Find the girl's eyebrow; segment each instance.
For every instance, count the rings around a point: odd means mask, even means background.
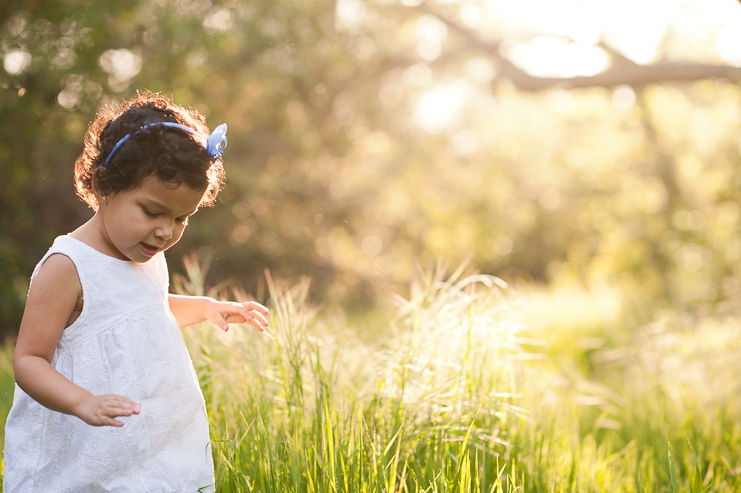
[[[170,208],[156,200],[151,198],[145,197],[144,200],[147,204],[146,205],[150,207],[158,208],[167,212],[171,212]],[[187,213],[181,214],[190,217],[198,211],[198,207],[194,211]]]
[[[171,212],[170,208],[164,204],[154,199],[147,197],[143,197],[143,205],[163,211],[167,212]]]
[[[163,204],[159,202],[154,199],[148,198],[144,198],[144,201],[148,202],[147,206],[148,205],[153,206],[161,209],[168,210],[170,209]]]

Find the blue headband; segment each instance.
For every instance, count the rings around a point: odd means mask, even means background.
[[[141,131],[150,127],[160,125],[170,127],[178,128],[194,135],[200,139],[203,146],[212,159],[220,159],[222,152],[227,145],[227,136],[226,138],[227,127],[226,123],[217,126],[208,138],[201,137],[199,133],[187,126],[172,122],[157,122],[142,126],[138,131],[124,137],[117,143],[109,154],[104,164],[105,168],[118,148],[128,140],[133,135],[138,135]]]

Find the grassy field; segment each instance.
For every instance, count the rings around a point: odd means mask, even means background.
[[[741,379],[741,324],[736,316],[693,317],[671,314],[652,316],[652,321],[630,325],[617,293],[607,290],[588,292],[577,290],[518,294],[494,277],[445,273],[440,269],[420,276],[407,298],[395,298],[396,313],[383,323],[380,315],[351,323],[338,310],[314,308],[307,299],[308,282],[282,287],[268,279],[272,327],[262,335],[247,327],[233,326],[227,335],[202,325],[184,331],[203,389],[211,421],[219,492],[392,492],[731,491],[741,490],[741,438],[739,394]],[[4,420],[12,400],[11,346],[0,352],[0,411]],[[203,271],[190,262],[188,279],[175,282],[180,293],[203,294]],[[223,288],[207,294],[244,297]]]

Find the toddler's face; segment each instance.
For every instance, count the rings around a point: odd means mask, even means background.
[[[103,237],[110,248],[112,256],[120,259],[142,263],[147,261],[160,251],[166,250],[179,241],[188,222],[188,217],[196,212],[206,190],[194,190],[185,185],[180,185],[174,188],[172,184],[162,182],[156,175],[151,175],[142,182],[141,186],[135,189],[119,192],[100,201],[99,212],[103,226]]]

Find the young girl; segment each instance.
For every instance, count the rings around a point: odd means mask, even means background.
[[[180,107],[161,95],[144,92],[117,110],[104,109],[88,129],[84,150],[74,166],[77,194],[96,211],[94,217],[70,234],[58,237],[35,269],[14,355],[16,389],[6,428],[4,470],[5,492],[181,492],[214,491],[214,475],[205,403],[179,328],[207,320],[227,331],[228,323],[249,323],[261,332],[267,325],[267,309],[260,304],[220,302],[210,298],[168,295],[168,272],[163,252],[179,241],[190,218],[201,206],[212,205],[224,179],[221,152],[226,145],[226,125],[220,125],[210,137],[202,116],[194,110]]]

